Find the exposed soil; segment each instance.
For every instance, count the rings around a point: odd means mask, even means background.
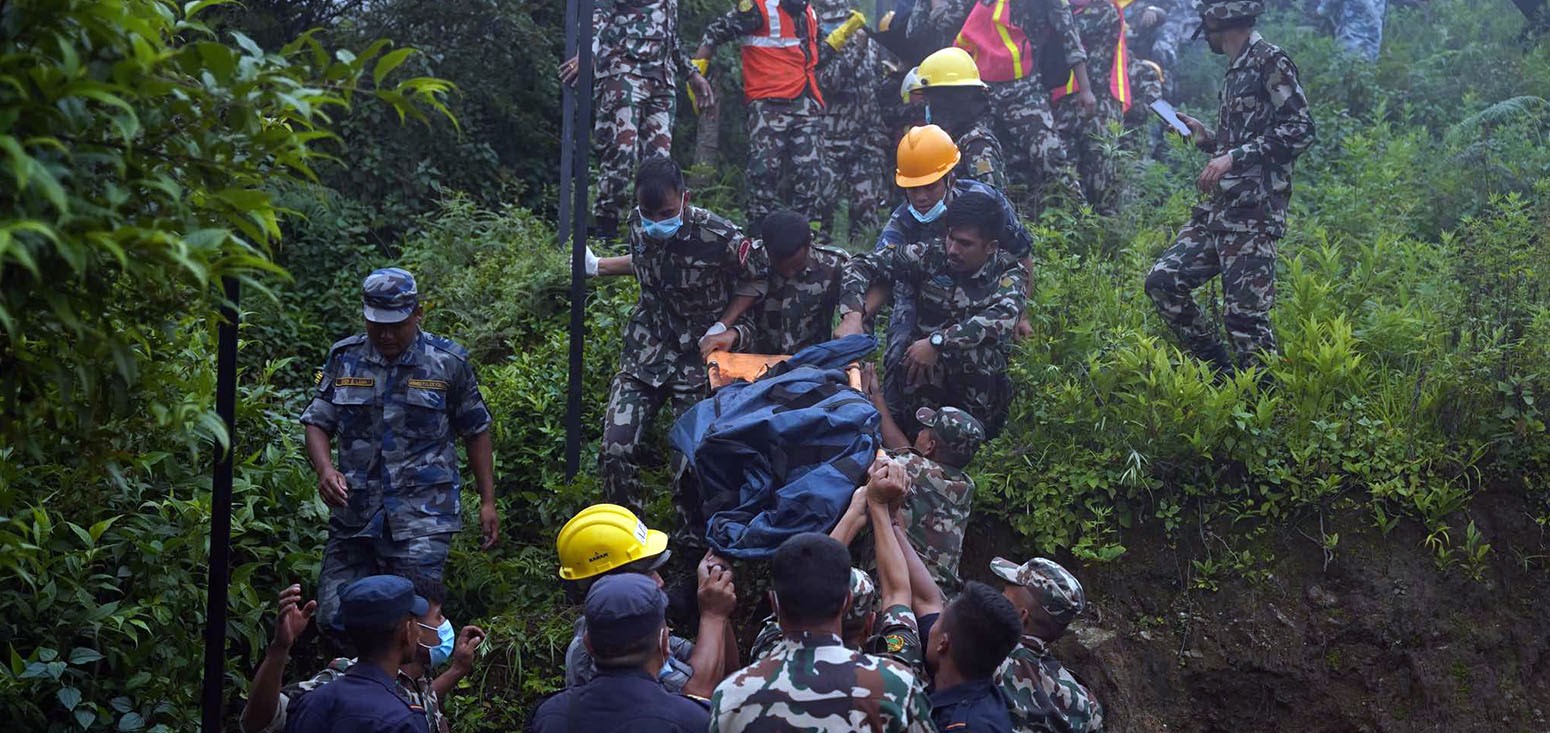
[[[1136,530],[1123,537],[1129,551],[1117,561],[1088,568],[1062,557],[1084,582],[1092,608],[1055,647],[1061,658],[1095,689],[1106,710],[1106,728],[1117,733],[1161,731],[1292,731],[1299,732],[1550,731],[1550,545],[1519,495],[1498,491],[1480,494],[1469,511],[1492,549],[1481,581],[1473,581],[1462,569],[1439,570],[1420,526],[1404,521],[1385,538],[1361,515],[1325,520],[1325,531],[1339,534],[1339,544],[1328,562],[1317,541],[1318,522],[1258,541],[1250,550],[1269,561],[1245,573],[1216,575],[1217,591],[1194,589],[1191,561],[1207,556],[1200,537],[1170,542],[1157,530]],[[1016,544],[1006,528],[979,518],[967,541],[964,574],[988,581],[987,559]]]

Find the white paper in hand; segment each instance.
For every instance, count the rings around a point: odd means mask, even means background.
[[[1149,106],[1154,113],[1182,136],[1189,138],[1192,134],[1190,128],[1179,116],[1171,104],[1165,100],[1159,99],[1152,102]]]

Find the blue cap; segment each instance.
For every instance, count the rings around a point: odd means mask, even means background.
[[[409,318],[419,304],[416,280],[411,273],[400,268],[382,268],[374,271],[364,279],[363,286],[364,314],[367,321],[378,323],[399,323]]]
[[[587,595],[584,610],[588,636],[593,649],[605,651],[620,650],[641,639],[658,633],[665,623],[666,596],[650,576],[637,573],[623,573],[601,577],[593,584]]]
[[[413,583],[407,578],[391,575],[375,575],[351,582],[342,589],[339,599],[339,607],[334,622],[334,627],[345,630],[387,630],[407,616],[422,616],[428,611],[429,605],[426,599],[415,594]]]

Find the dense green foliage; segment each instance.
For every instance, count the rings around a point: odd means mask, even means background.
[[[556,685],[570,617],[553,576],[552,535],[566,517],[598,495],[590,468],[621,326],[636,292],[629,281],[590,284],[583,477],[563,480],[567,264],[550,224],[557,142],[558,5],[508,0],[252,1],[245,12],[204,3],[0,1],[0,388],[4,389],[0,444],[0,702],[20,730],[190,729],[196,719],[211,459],[225,435],[212,415],[214,316],[222,276],[246,281],[228,683],[234,707],[269,633],[270,603],[282,584],[315,579],[326,515],[303,457],[295,419],[329,343],[358,329],[358,281],[370,268],[396,262],[415,270],[428,297],[426,327],[472,349],[492,412],[504,539],[496,552],[480,552],[469,532],[452,547],[450,616],[491,630],[479,671],[449,703],[459,730],[513,730],[536,695]],[[1176,146],[1165,164],[1133,162],[1129,207],[1116,221],[1055,212],[1038,223],[1032,337],[1013,362],[1019,393],[1008,430],[975,464],[982,513],[1009,523],[1029,550],[1124,562],[1127,529],[1143,523],[1214,539],[1192,569],[1193,584],[1208,589],[1225,573],[1258,573],[1255,534],[1354,512],[1385,533],[1402,521],[1423,525],[1439,564],[1477,572],[1491,548],[1470,520],[1470,498],[1485,486],[1525,493],[1549,525],[1544,399],[1550,392],[1550,50],[1520,39],[1521,19],[1506,2],[1437,1],[1392,12],[1383,59],[1371,67],[1340,56],[1328,39],[1283,17],[1265,31],[1300,62],[1321,135],[1298,168],[1292,231],[1283,243],[1276,325],[1284,353],[1268,390],[1246,377],[1222,384],[1177,351],[1139,286],[1147,268],[1188,214],[1201,157]],[[1221,61],[1200,53],[1182,74],[1200,82],[1181,103],[1210,119]],[[727,167],[697,199],[725,212],[737,209],[736,167]],[[694,38],[715,7],[688,3],[684,37]],[[728,112],[722,154],[735,160],[737,113]],[[1338,535],[1311,535],[1309,552],[1340,552]],[[692,140],[695,119],[681,115],[679,140]],[[659,491],[652,522],[672,521]],[[293,676],[319,660],[300,649]]]

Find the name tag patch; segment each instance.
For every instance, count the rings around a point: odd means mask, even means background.
[[[447,391],[448,387],[448,383],[442,380],[422,379],[410,379],[407,383],[408,387],[412,389],[425,389],[441,391]]]
[[[335,380],[334,384],[339,387],[373,387],[375,384],[375,379],[370,377],[340,377]]]

